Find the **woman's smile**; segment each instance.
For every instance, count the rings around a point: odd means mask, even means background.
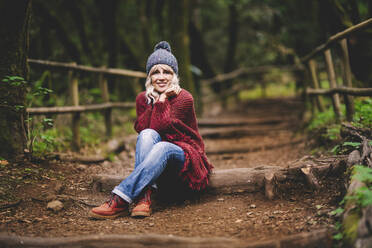
[[[173,77],[173,73],[172,69],[165,65],[161,66],[158,66],[151,74],[151,78],[152,84],[157,92],[161,94],[162,93],[166,91],[169,87],[171,83],[171,81]]]

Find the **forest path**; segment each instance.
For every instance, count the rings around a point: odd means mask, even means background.
[[[162,234],[187,237],[222,237],[256,241],[281,238],[287,235],[316,230],[328,227],[334,222],[328,213],[335,208],[339,191],[336,179],[329,180],[328,185],[315,193],[302,183],[283,192],[275,200],[268,200],[263,192],[204,195],[197,199],[188,200],[181,203],[168,203],[157,201],[152,216],[144,219],[136,219],[125,217],[114,220],[95,221],[88,218],[88,211],[92,206],[101,204],[108,197],[108,193],[96,193],[91,190],[92,175],[99,173],[122,175],[132,170],[134,147],[119,154],[117,162],[105,162],[101,164],[83,165],[68,163],[60,163],[53,166],[64,172],[64,179],[60,182],[65,186],[59,189],[57,180],[47,182],[48,186],[43,185],[38,189],[29,188],[24,191],[25,199],[17,209],[12,212],[14,216],[6,218],[6,213],[1,215],[3,226],[9,232],[24,236],[59,237],[93,234]],[[251,167],[266,165],[285,167],[304,156],[307,152],[304,145],[305,137],[295,131],[299,124],[300,102],[293,99],[269,99],[249,102],[236,111],[223,113],[217,117],[200,118],[200,133],[206,134],[205,143],[208,157],[217,170],[230,168]],[[58,198],[64,203],[64,209],[56,213],[46,210],[47,200],[41,197],[49,195],[49,199]],[[213,129],[218,130],[219,135],[213,135]]]

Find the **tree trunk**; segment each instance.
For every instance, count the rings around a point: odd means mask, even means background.
[[[193,65],[197,66],[201,70],[203,74],[202,77],[205,78],[210,79],[208,78],[213,78],[216,74],[211,66],[205,53],[205,43],[199,29],[198,28],[194,21],[191,21],[189,25],[191,51],[191,60]]]
[[[172,52],[176,57],[178,62],[179,74],[181,79],[181,83],[182,87],[186,89],[195,96],[196,92],[190,68],[191,62],[190,56],[188,28],[189,20],[189,10],[190,8],[188,0],[178,0],[180,1],[169,0],[169,14],[171,29],[171,41]]]
[[[20,1],[1,1],[0,6],[1,13],[0,18],[0,48],[0,80],[7,76],[20,76],[26,79],[28,73],[27,69],[28,37],[30,18],[31,4],[31,0],[24,0]],[[24,122],[25,116],[25,106],[26,84],[14,85],[0,81],[0,157],[12,160],[22,156],[26,147],[26,134]]]
[[[228,45],[226,51],[224,67],[224,73],[227,73],[232,71],[236,67],[235,64],[235,56],[237,48],[238,38],[238,14],[236,5],[236,1],[232,1],[229,5],[229,23],[228,28],[229,38]],[[228,80],[230,81],[225,82],[225,89],[227,89],[231,87],[232,80]]]

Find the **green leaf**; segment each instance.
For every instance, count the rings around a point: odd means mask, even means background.
[[[332,211],[331,212],[330,214],[332,215],[336,215],[341,214],[345,211],[344,210],[343,208],[338,208]]]
[[[337,154],[338,151],[340,147],[340,145],[337,145],[333,147],[331,151],[333,154]]]
[[[357,193],[359,197],[360,203],[362,207],[366,207],[370,205],[372,205],[372,190],[371,190],[366,187],[362,188],[360,188]]]
[[[362,144],[359,142],[345,142],[344,141],[343,146],[351,146],[357,148]]]
[[[334,226],[336,230],[340,230],[342,228],[342,224],[338,221],[337,221]]]
[[[333,239],[338,240],[342,240],[343,236],[343,234],[342,233],[338,233],[335,235],[333,235]]]
[[[353,178],[361,182],[367,183],[372,183],[372,169],[368,167],[361,165],[358,165],[354,166],[354,173]]]
[[[16,112],[17,111],[24,109],[24,106],[22,105],[15,105]]]

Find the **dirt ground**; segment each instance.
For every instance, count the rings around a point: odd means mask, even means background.
[[[83,164],[57,161],[27,162],[16,164],[1,164],[0,169],[1,182],[0,187],[0,231],[25,236],[58,237],[92,234],[138,234],[151,233],[193,237],[230,237],[246,240],[266,240],[332,226],[335,222],[329,214],[334,209],[341,196],[338,178],[329,178],[323,182],[321,190],[314,192],[305,185],[299,184],[282,192],[277,199],[268,201],[262,192],[213,195],[202,195],[198,198],[175,203],[156,201],[153,216],[143,219],[134,219],[130,217],[124,217],[113,220],[96,221],[88,218],[89,209],[104,202],[108,197],[108,193],[95,193],[92,189],[92,176],[98,173],[117,174],[125,174],[132,170],[134,149],[127,149],[116,157],[114,162],[107,161],[97,164]],[[285,167],[309,153],[306,146],[306,137],[298,130],[300,105],[293,99],[276,99],[249,102],[241,110],[209,118],[224,119],[244,118],[259,123],[246,125],[254,129],[275,130],[246,136],[205,139],[205,143],[208,157],[217,170],[221,169],[267,165]],[[63,209],[56,212],[47,209],[48,202],[59,199],[63,204]],[[278,123],[270,123],[270,119],[280,119]]]

